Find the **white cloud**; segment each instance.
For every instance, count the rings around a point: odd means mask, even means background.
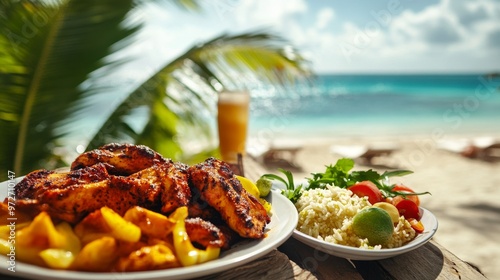
[[[315,23],[316,28],[320,29],[324,29],[334,17],[335,15],[334,10],[331,8],[324,8],[320,10],[316,19],[316,25]]]
[[[476,71],[476,69],[485,69],[498,70],[500,59],[492,56],[500,50],[500,46],[494,47],[494,42],[500,41],[500,23],[499,19],[500,3],[486,0],[469,3],[469,1],[443,0],[439,3],[428,7],[418,12],[411,11],[402,6],[403,12],[396,14],[378,12],[378,16],[372,13],[373,18],[369,18],[363,23],[356,24],[349,22],[343,24],[342,32],[334,37],[336,46],[332,50],[331,41],[327,44],[317,44],[318,48],[328,48],[321,50],[313,51],[313,53],[329,53],[329,56],[316,57],[314,62],[319,71],[387,71],[392,72],[409,71]],[[326,41],[321,38],[332,38],[331,33],[318,29],[316,33],[310,31],[307,38],[311,41]]]
[[[306,1],[300,0],[275,0],[271,1],[251,0],[241,0],[235,7],[234,12],[234,16],[239,24],[243,26],[270,26],[279,30],[283,29],[290,20],[290,16],[307,12],[307,7]]]
[[[142,38],[150,45],[143,46],[138,55],[153,57],[158,55],[172,57],[179,54],[195,43],[212,38],[224,32],[238,32],[255,30],[266,26],[269,30],[285,37],[310,57],[317,72],[368,71],[386,71],[390,72],[411,71],[464,71],[478,69],[498,70],[500,62],[496,55],[500,50],[500,2],[493,0],[442,0],[417,12],[408,9],[405,4],[409,5],[407,1],[401,1],[397,7],[392,7],[388,4],[372,11],[364,22],[340,22],[334,5],[329,6],[320,1],[325,6],[312,15],[308,6],[311,2],[300,0],[277,0],[271,1],[249,0],[224,0],[215,6],[212,1],[207,1],[206,13],[188,16],[168,13],[164,14],[146,14],[155,23]],[[331,23],[335,19],[335,29]]]
[[[433,51],[437,48],[443,48],[444,51],[470,51],[472,55],[475,51],[485,47],[487,36],[496,27],[500,27],[498,19],[493,16],[489,16],[480,11],[486,11],[485,7],[490,4],[494,4],[494,2],[488,1],[481,1],[471,5],[467,2],[462,2],[459,6],[460,1],[455,0],[451,1],[447,0],[442,0],[439,4],[431,6],[418,13],[410,12],[404,13],[399,17],[395,18],[393,23],[389,27],[389,33],[402,32],[406,32],[409,36],[403,41],[395,41],[393,45],[401,47],[417,42],[425,45],[425,51]],[[499,3],[496,3],[497,8],[500,7]],[[476,17],[479,13],[483,17]]]

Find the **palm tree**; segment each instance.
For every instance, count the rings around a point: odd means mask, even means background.
[[[74,133],[75,122],[90,115],[97,99],[113,93],[113,88],[105,81],[111,77],[106,74],[116,72],[128,62],[127,58],[113,59],[120,50],[134,46],[134,36],[143,26],[133,15],[145,0],[26,0],[22,1],[0,0],[0,180],[5,180],[9,170],[19,176],[39,168],[52,168],[69,165],[64,140],[69,134]],[[109,106],[106,121],[93,123],[95,134],[85,141],[87,150],[112,141],[124,141],[147,145],[168,157],[179,159],[187,153],[178,138],[180,129],[188,129],[196,132],[197,137],[208,140],[212,137],[206,116],[214,113],[212,109],[217,92],[222,88],[240,86],[250,78],[275,84],[293,82],[295,78],[306,74],[303,58],[289,48],[285,51],[286,42],[279,37],[262,32],[234,35],[223,35],[202,44],[196,45],[174,60],[164,62],[164,66],[124,94],[125,98],[115,107]],[[182,0],[171,1],[183,7],[199,8],[196,1]],[[132,125],[130,119],[139,115],[143,121],[141,127]],[[212,153],[208,145],[205,152]]]

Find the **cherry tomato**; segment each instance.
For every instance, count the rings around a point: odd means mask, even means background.
[[[422,233],[424,230],[424,226],[421,221],[415,220],[417,219],[409,218],[408,221],[413,229],[418,233]]]
[[[347,189],[351,191],[359,197],[368,197],[368,200],[372,205],[378,202],[379,202],[383,201],[383,197],[381,192],[379,188],[372,182],[368,181],[363,181],[352,185]]]
[[[387,198],[386,201],[389,202],[390,200],[390,204],[391,203],[395,206],[401,201],[406,199],[401,196],[395,196],[397,197]]]
[[[416,192],[412,190],[412,189],[406,186],[402,185],[397,185],[391,190],[405,193],[409,193],[407,194],[414,193]],[[412,200],[418,206],[420,206],[420,201],[418,195],[405,195],[406,199]]]
[[[411,218],[415,218],[418,222],[420,219],[420,213],[419,208],[414,201],[413,201],[409,199],[405,199],[402,197],[398,196],[393,199],[393,204],[395,205],[399,212],[400,216],[404,216],[407,220]]]

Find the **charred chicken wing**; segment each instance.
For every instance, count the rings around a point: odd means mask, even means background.
[[[14,191],[17,199],[34,199],[45,192],[55,188],[64,188],[80,184],[93,183],[107,179],[109,175],[104,165],[102,164],[97,164],[95,165],[70,172],[60,172],[45,170],[43,169],[34,171],[25,176],[22,181],[18,183]]]
[[[248,238],[263,238],[266,224],[270,222],[270,218],[264,208],[256,198],[248,193],[243,187],[232,171],[228,164],[214,158],[209,158],[204,162],[194,166],[191,166],[188,170],[190,181],[193,187],[197,188],[201,194],[201,198],[218,211],[230,228],[237,232],[240,236]]]
[[[166,162],[168,163],[158,164],[128,176],[130,178],[136,178],[145,179],[158,186],[161,188],[161,212],[167,214],[172,212],[179,207],[188,205],[191,198],[191,191],[188,184],[187,171],[188,166],[180,163],[174,163],[171,161]]]
[[[77,157],[71,166],[71,170],[74,170],[100,163],[105,163],[109,173],[115,175],[129,175],[150,167],[156,164],[167,162],[168,161],[155,151],[146,146],[140,145],[124,144],[112,143],[84,153]]]
[[[190,238],[193,242],[202,246],[203,247],[211,246],[218,247],[229,248],[230,236],[226,236],[226,234],[213,224],[198,217],[194,218],[189,218],[185,220],[185,224],[186,230]]]
[[[26,213],[38,213],[44,211],[55,219],[66,221],[73,224],[76,223],[90,213],[104,206],[107,206],[122,215],[130,208],[136,205],[153,208],[160,203],[160,199],[161,191],[160,186],[156,185],[145,179],[140,179],[115,176],[111,176],[101,181],[60,187],[59,185],[53,183],[47,188],[30,198],[22,199],[18,199],[16,203],[17,208]]]

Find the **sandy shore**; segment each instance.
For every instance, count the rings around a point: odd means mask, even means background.
[[[371,168],[380,171],[384,171],[393,168],[413,170],[413,174],[391,180],[403,183],[418,191],[430,191],[432,195],[421,196],[422,206],[434,213],[438,217],[439,227],[434,239],[462,259],[476,266],[490,279],[500,279],[500,268],[497,261],[500,257],[500,161],[492,162],[467,158],[455,153],[438,148],[437,142],[424,137],[403,138],[397,139],[349,139],[345,138],[337,139],[314,139],[302,140],[292,143],[301,147],[295,158],[295,163],[301,168],[293,171],[295,178],[299,180],[309,176],[311,172],[321,172],[325,170],[325,165],[334,164],[341,156],[331,151],[331,145],[360,145],[370,143],[397,143],[398,149],[388,156],[374,158],[371,164],[364,163],[360,161],[356,163],[355,169],[364,170]],[[277,173],[275,167],[269,167],[273,173]]]

